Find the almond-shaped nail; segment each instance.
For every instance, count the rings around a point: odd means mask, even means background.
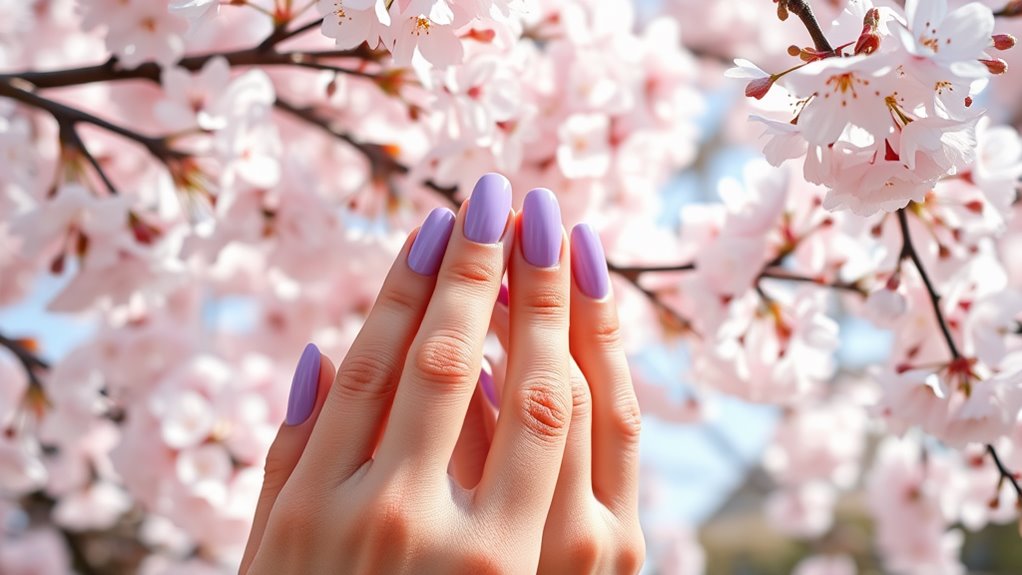
[[[522,250],[526,261],[535,266],[545,268],[552,267],[559,262],[562,239],[562,226],[559,205],[553,192],[544,188],[538,188],[530,191],[524,200],[521,230],[522,234]]]
[[[511,188],[510,183],[504,176],[494,173],[487,173],[480,178],[476,184],[470,197],[464,224],[464,236],[474,242],[486,244],[497,243],[503,236],[511,206]]]
[[[312,413],[316,401],[320,369],[321,357],[320,351],[314,344],[310,343],[305,348],[299,360],[293,378],[288,403],[286,418],[286,424],[291,426],[298,425],[306,421]]]
[[[604,251],[598,236],[588,224],[580,223],[573,228],[571,234],[571,259],[572,271],[576,284],[585,295],[595,299],[603,299],[609,292],[609,274]]]
[[[454,212],[446,208],[437,208],[431,211],[423,223],[409,251],[407,261],[410,268],[418,274],[428,276],[436,274],[441,263],[452,232],[455,220]]]

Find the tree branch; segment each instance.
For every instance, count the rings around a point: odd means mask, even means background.
[[[898,210],[898,220],[902,238],[902,246],[900,254],[901,260],[910,259],[918,272],[927,291],[936,318],[950,352],[954,360],[961,358],[961,354],[953,338],[946,320],[939,306],[940,295],[936,291],[930,279],[912,242],[905,208]]]
[[[1001,476],[1001,480],[1008,480],[1016,493],[1017,501],[1017,505],[1022,505],[1022,488],[1016,475],[1007,468],[1001,460],[995,448],[991,444],[987,444],[986,448]]]
[[[306,123],[323,131],[329,135],[348,144],[364,155],[369,162],[372,177],[379,181],[384,181],[393,175],[405,175],[409,173],[409,167],[401,163],[388,153],[384,147],[378,144],[362,142],[347,132],[334,128],[332,119],[318,114],[311,108],[300,108],[284,99],[278,98],[274,104],[276,108]],[[433,180],[427,180],[422,184],[442,196],[453,205],[457,206],[461,203],[456,198],[457,187],[441,186]]]
[[[0,74],[0,81],[23,80],[40,89],[64,87],[101,82],[143,79],[159,82],[161,71],[159,65],[153,62],[147,62],[133,68],[121,68],[114,57],[99,65],[46,71],[20,71]],[[325,59],[354,58],[373,60],[379,58],[379,54],[363,45],[352,50],[302,51],[285,52],[261,51],[255,48],[226,52],[214,52],[186,57],[176,62],[177,66],[193,72],[199,70],[214,58],[223,57],[231,67],[307,65],[311,63],[318,63]]]
[[[785,19],[788,12],[794,14],[800,19],[812,38],[817,51],[823,53],[834,53],[833,48],[825,36],[812,10],[808,0],[774,0],[778,2],[778,11],[781,21]]]
[[[1016,17],[1022,15],[1022,0],[1010,0],[1005,6],[993,13],[994,17]]]
[[[31,91],[28,86],[20,87],[16,84],[24,84],[16,80],[0,79],[0,96],[7,97],[27,105],[47,112],[56,119],[58,123],[72,126],[78,123],[86,123],[91,124],[135,142],[143,146],[155,157],[165,163],[169,160],[186,156],[172,149],[168,144],[166,138],[147,136],[125,127],[113,123],[89,113],[43,97]]]
[[[940,296],[936,291],[912,242],[907,217],[907,212],[904,207],[898,211],[898,219],[903,241],[900,256],[901,260],[910,259],[917,270],[928,294],[935,317],[939,325],[953,361],[961,359],[962,355],[953,338],[946,320],[939,304]],[[1009,480],[1016,492],[1017,504],[1022,506],[1022,489],[1016,477],[1002,462],[992,444],[987,444],[986,448],[998,469],[1002,480]]]
[[[0,334],[0,346],[8,349],[22,365],[30,381],[33,385],[42,386],[40,381],[36,370],[49,370],[50,364],[38,356],[21,341]]]

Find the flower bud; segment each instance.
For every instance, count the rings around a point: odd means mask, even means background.
[[[993,47],[998,50],[1007,50],[1015,46],[1016,42],[1015,37],[1010,34],[996,34],[992,36]]]
[[[765,96],[772,86],[775,80],[773,75],[753,80],[746,86],[745,93],[746,97],[752,97],[757,99],[761,99]]]
[[[1003,60],[999,58],[993,59],[979,59],[979,62],[985,65],[991,74],[997,75],[1004,74],[1007,70],[1007,63]]]

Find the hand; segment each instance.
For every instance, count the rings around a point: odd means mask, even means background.
[[[517,220],[510,208],[510,189],[505,179],[493,174],[483,177],[455,223],[450,212],[434,211],[401,252],[363,329],[329,387],[333,368],[311,347],[297,369],[288,416],[268,457],[267,474],[241,573],[435,572],[444,573],[531,573],[537,570],[554,491],[572,493],[557,480],[568,435],[572,414],[568,327],[570,278],[566,244],[557,206],[550,193],[534,192]],[[465,486],[452,479],[447,469],[476,391],[483,340],[507,260],[511,257],[512,314],[509,320],[509,358],[502,408],[475,485]],[[512,249],[515,228],[521,231],[520,249]]]
[[[539,572],[553,574],[580,573],[637,573],[644,560],[645,547],[638,516],[638,447],[640,416],[620,336],[617,312],[609,286],[605,258],[599,239],[588,225],[580,224],[571,231],[571,255],[574,281],[571,289],[570,320],[571,378],[573,406],[565,453],[551,508],[545,525]],[[496,382],[484,373],[484,382],[493,389],[474,398],[451,467],[453,473],[462,485],[476,485],[490,449],[487,437],[501,393],[499,370],[498,375]],[[492,327],[505,348],[509,348],[509,308],[504,304],[496,305]],[[509,298],[513,311],[516,298]],[[490,402],[485,395],[498,398]]]

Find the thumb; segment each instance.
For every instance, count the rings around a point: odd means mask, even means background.
[[[264,480],[247,544],[238,573],[244,575],[248,570],[259,546],[271,511],[278,495],[290,476],[305,448],[335,375],[335,367],[329,359],[321,354],[316,346],[310,343],[305,349],[297,365],[291,387],[286,420],[281,424],[277,435],[268,452],[264,470]]]

